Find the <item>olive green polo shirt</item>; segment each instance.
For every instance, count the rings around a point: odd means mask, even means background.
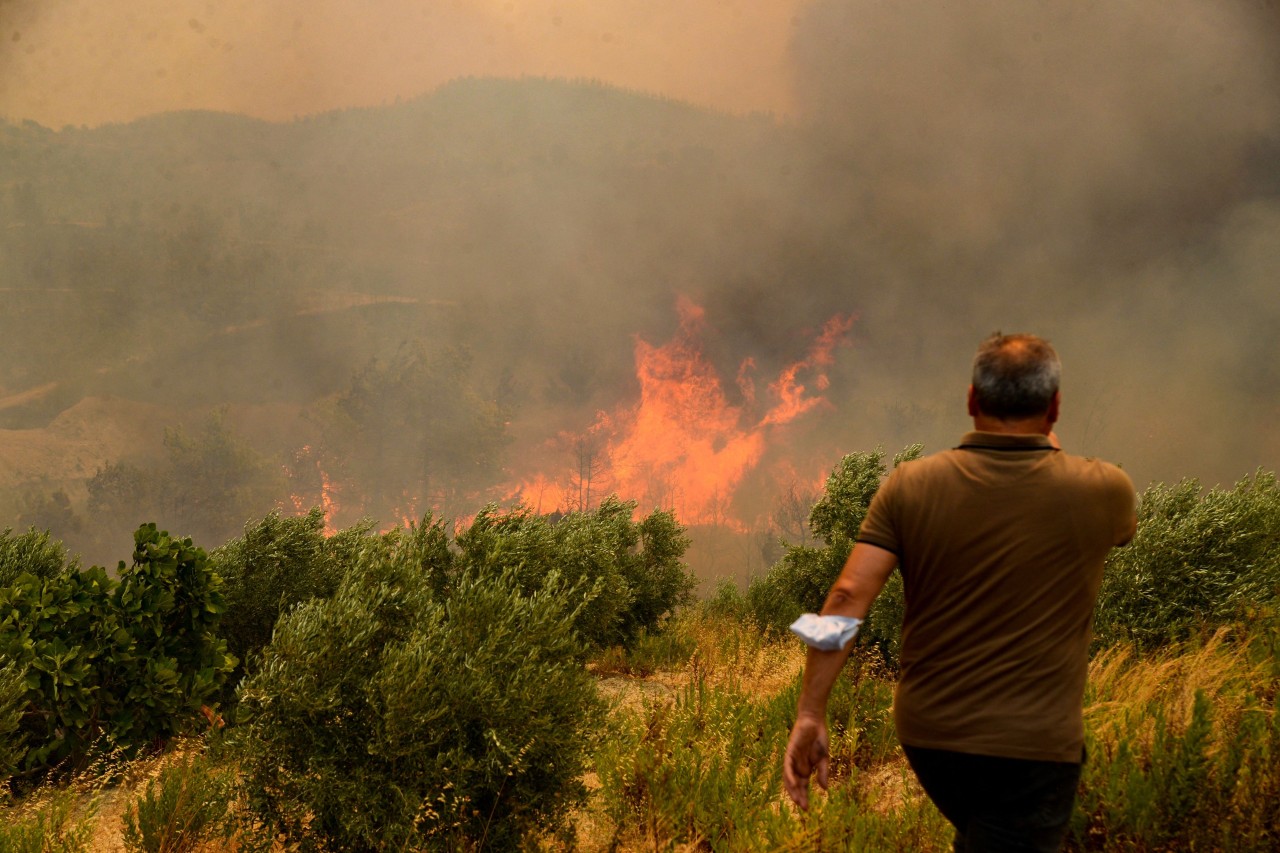
[[[1108,550],[1127,541],[1136,507],[1131,479],[1115,465],[1058,451],[1045,436],[970,432],[957,448],[899,465],[878,489],[861,528],[858,540],[896,553],[905,588],[905,614],[894,712],[900,741],[912,746],[1035,760],[1080,761],[1083,743],[1082,705],[1093,611]]]

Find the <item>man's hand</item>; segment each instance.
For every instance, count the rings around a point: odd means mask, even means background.
[[[825,790],[828,782],[828,733],[825,719],[801,713],[792,729],[785,753],[783,772],[785,789],[792,800],[803,810],[807,810],[809,799],[809,779],[816,772],[816,778],[820,787]]]

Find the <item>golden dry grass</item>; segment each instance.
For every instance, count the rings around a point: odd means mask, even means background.
[[[1122,731],[1138,745],[1147,746],[1154,734],[1157,708],[1166,723],[1180,730],[1189,722],[1197,693],[1202,691],[1212,704],[1215,729],[1229,731],[1243,710],[1251,692],[1267,682],[1269,665],[1261,660],[1250,660],[1250,650],[1246,642],[1232,642],[1232,630],[1223,628],[1200,643],[1175,645],[1141,657],[1130,646],[1116,646],[1099,652],[1090,665],[1084,713],[1087,727],[1101,734]]]
[[[1141,655],[1124,645],[1101,651],[1090,664],[1085,710],[1086,725],[1105,741],[1125,737],[1136,749],[1151,742],[1158,713],[1175,730],[1188,724],[1197,692],[1203,692],[1213,705],[1213,725],[1219,731],[1230,731],[1252,695],[1275,693],[1276,664],[1252,652],[1241,637],[1224,630],[1200,641]],[[766,699],[790,687],[804,663],[804,650],[798,642],[768,638],[731,620],[700,616],[670,627],[681,635],[689,657],[644,677],[601,673],[596,684],[614,711],[640,712],[656,703],[672,703],[692,684],[731,688],[751,698]],[[696,840],[676,844],[644,826],[615,826],[603,809],[599,780],[591,772],[583,779],[591,795],[586,805],[571,816],[574,836],[573,848],[583,853],[700,849]],[[123,852],[122,819],[126,807],[176,754],[135,763],[119,774],[113,787],[96,789],[97,808],[91,849],[96,853]],[[919,808],[924,796],[899,753],[876,767],[864,768],[852,778],[862,804],[883,817]],[[236,851],[235,839],[230,842],[214,841],[200,847],[200,851]],[[549,837],[540,840],[543,851],[567,849],[563,840]],[[805,838],[796,837],[794,849],[814,849]]]

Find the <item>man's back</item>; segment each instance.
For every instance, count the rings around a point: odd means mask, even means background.
[[[975,432],[967,434],[958,448],[901,465],[882,486],[861,529],[859,540],[898,555],[906,599],[900,679],[894,709],[901,742],[913,746],[1034,760],[1079,761],[1083,738],[1081,711],[1092,612],[1107,551],[1127,538],[1133,514],[1133,487],[1128,477],[1114,465],[1061,453],[1043,436]]]
[[[975,427],[956,449],[899,466],[877,492],[844,568],[829,592],[820,615],[806,614],[792,628],[810,645],[797,710],[784,759],[783,776],[787,792],[801,808],[808,808],[808,780],[813,773],[824,786],[829,768],[827,702],[858,628],[895,566],[902,570],[906,598],[900,680],[895,702],[896,727],[908,761],[928,796],[956,830],[955,850],[1058,851],[1070,819],[1083,756],[1082,705],[1091,617],[1107,551],[1133,536],[1135,495],[1129,477],[1114,466],[1061,453],[1054,430],[1061,409],[1060,360],[1048,341],[1033,335],[996,334],[983,341],[975,355],[967,405]],[[832,632],[842,639],[838,650],[823,645]]]

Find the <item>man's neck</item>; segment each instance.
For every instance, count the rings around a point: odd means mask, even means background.
[[[1027,435],[1034,434],[1049,435],[1053,430],[1053,424],[1045,417],[1041,416],[1023,419],[1000,419],[978,414],[973,417],[974,430],[984,432]]]

